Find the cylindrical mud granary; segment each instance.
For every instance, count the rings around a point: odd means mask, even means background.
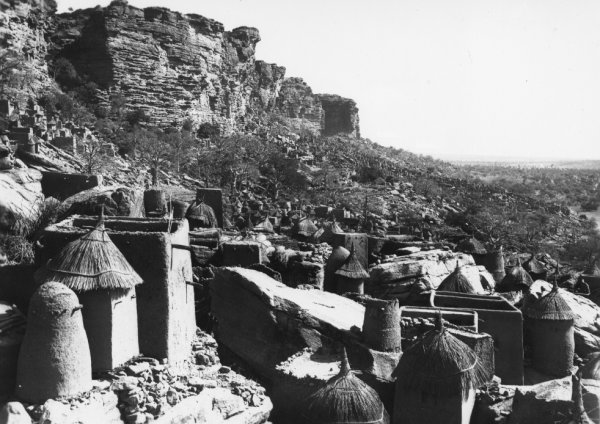
[[[364,340],[367,345],[376,350],[388,352],[401,352],[401,330],[400,325],[401,315],[398,300],[396,299],[391,301],[372,298],[365,299],[365,312],[362,331]]]
[[[530,346],[533,368],[544,374],[561,378],[570,375],[573,366],[574,348],[574,321],[575,315],[561,294],[556,283],[551,292],[539,299],[532,296],[527,298],[522,310],[528,339],[526,343]]]
[[[176,219],[184,219],[188,208],[189,208],[189,203],[183,201],[177,200],[173,200],[169,203],[171,204],[171,209],[173,212],[173,218]]]
[[[166,198],[165,193],[163,190],[155,188],[145,190],[144,195],[144,204],[146,216],[151,217],[160,217],[164,215],[166,211]]]
[[[497,251],[489,252],[487,255],[487,263],[486,268],[492,275],[496,283],[497,284],[501,283],[506,274],[505,271],[505,264],[504,260],[503,249],[501,248]]]
[[[333,250],[328,259],[326,263],[325,270],[324,283],[323,290],[330,292],[336,292],[336,277],[335,273],[346,261],[350,255],[350,253],[345,247],[341,246],[336,246]]]
[[[369,274],[362,266],[356,255],[356,253],[353,244],[350,251],[350,254],[346,260],[338,270],[334,273],[336,280],[336,290],[337,294],[342,295],[346,293],[353,293],[364,294],[364,281],[369,278]]]
[[[51,398],[74,396],[82,392],[90,390],[92,385],[92,377],[90,351],[87,336],[84,328],[79,300],[73,291],[61,283],[52,282],[41,285],[31,299],[25,336],[20,350],[17,369],[16,397],[28,402],[40,404]]]

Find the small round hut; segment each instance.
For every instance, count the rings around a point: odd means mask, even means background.
[[[534,281],[541,280],[547,280],[548,276],[548,272],[542,263],[536,258],[534,254],[531,254],[531,256],[528,260],[523,263],[523,268],[529,273],[531,277]]]
[[[340,373],[331,379],[307,399],[304,410],[303,422],[307,424],[389,424],[389,416],[377,392],[356,376],[350,367],[345,349],[344,348]]]
[[[343,234],[344,232],[335,220],[330,224],[325,226],[322,233],[319,238],[319,242],[332,243],[334,238],[335,234]]]
[[[435,329],[424,334],[422,338],[405,350],[394,373],[396,379],[393,424],[443,424],[452,423],[469,424],[475,401],[475,390],[486,382],[487,374],[474,351],[444,328],[441,316],[437,316]]]
[[[501,246],[498,251],[488,252],[486,259],[486,267],[488,271],[492,274],[497,285],[501,282],[505,275],[505,266],[503,249]]]
[[[92,375],[89,345],[82,319],[81,306],[74,292],[63,284],[51,281],[40,286],[31,298],[29,308],[26,332],[20,349],[17,370],[16,396],[24,401],[40,404],[51,398],[70,397],[91,389],[92,385]]]
[[[438,287],[438,290],[443,291],[448,291],[473,294],[478,292],[470,281],[467,275],[465,275],[463,271],[459,261],[457,259],[455,270],[442,281]]]
[[[205,203],[201,200],[196,200],[188,209],[186,213],[186,217],[188,220],[190,229],[205,228],[218,228],[218,221],[215,213],[213,209],[209,205]]]
[[[336,282],[336,291],[339,295],[343,295],[345,293],[355,293],[364,294],[364,281],[369,278],[369,274],[363,267],[356,255],[354,245],[351,246],[350,254],[342,266],[335,272]]]
[[[525,291],[533,284],[533,279],[527,270],[522,266],[519,258],[517,258],[517,264],[513,267],[510,270],[505,276],[500,283],[496,285],[495,290],[498,292]]]
[[[326,263],[325,268],[324,286],[323,291],[334,292],[336,291],[336,278],[335,273],[346,261],[350,255],[350,251],[348,251],[345,247],[341,246],[335,246]]]
[[[401,314],[398,300],[385,300],[368,297],[364,299],[365,305],[365,312],[362,330],[363,339],[368,346],[379,351],[392,352],[401,352],[401,327],[400,329]]]
[[[561,294],[556,281],[555,280],[552,291],[539,299],[531,295],[526,298],[522,310],[524,316],[525,334],[527,335],[533,362],[533,367],[537,370],[548,375],[561,378],[570,375],[573,366],[574,346],[574,321],[575,315]]]
[[[274,229],[272,224],[268,216],[267,216],[257,224],[254,227],[254,231],[267,234],[272,234],[274,233]]]
[[[38,283],[57,281],[76,292],[83,307],[83,321],[89,340],[93,371],[103,371],[113,369],[139,354],[136,298],[135,287],[143,281],[107,234],[102,215],[96,228],[80,238],[69,243],[52,259],[35,273],[35,278]]]
[[[171,200],[170,203],[170,211],[172,211],[172,215],[174,219],[184,219],[188,208],[189,208],[189,204],[187,202],[179,200]]]
[[[298,223],[294,226],[293,233],[299,236],[304,237],[308,239],[312,237],[312,235],[318,231],[318,227],[312,222],[308,216],[299,219]]]
[[[165,215],[167,211],[167,205],[166,198],[164,190],[157,188],[151,188],[144,191],[144,207],[147,217],[161,217]]]

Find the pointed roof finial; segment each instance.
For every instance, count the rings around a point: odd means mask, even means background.
[[[439,332],[440,332],[444,331],[444,327],[443,322],[442,313],[440,309],[437,309],[436,313],[435,322],[435,329]]]
[[[342,356],[340,368],[340,375],[345,375],[349,373],[350,373],[351,369],[348,358],[346,348],[347,347],[343,346],[342,351]]]

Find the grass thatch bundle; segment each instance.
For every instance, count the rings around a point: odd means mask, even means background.
[[[36,272],[35,277],[36,281],[41,284],[52,281],[61,283],[78,293],[96,290],[128,290],[143,282],[142,280],[110,238],[106,232],[102,217],[95,229],[80,238],[69,243],[50,261]]]
[[[458,243],[456,250],[462,252],[473,255],[474,254],[479,255],[483,255],[487,254],[487,250],[483,244],[479,241],[473,237],[465,239]]]
[[[546,295],[538,299],[532,295],[526,296],[522,310],[523,315],[529,318],[540,320],[567,321],[574,320],[575,315],[570,307],[560,292],[556,281],[555,281],[552,290]]]
[[[336,275],[344,277],[351,279],[365,279],[369,278],[369,275],[360,262],[356,254],[355,249],[353,244],[350,251],[350,254],[340,268],[338,268],[335,272]]]
[[[533,280],[531,276],[525,269],[521,264],[520,259],[518,259],[516,266],[512,267],[502,280],[495,288],[496,291],[500,292],[519,291],[526,290],[533,284]]]
[[[218,221],[215,213],[212,207],[201,201],[195,201],[188,209],[186,214],[186,218],[191,221],[195,221],[196,224],[201,226],[205,228],[218,228]]]
[[[470,390],[482,386],[487,380],[488,374],[475,353],[470,347],[447,331],[443,326],[441,314],[437,315],[436,322],[436,328],[426,333],[405,351],[394,373],[397,379],[396,388],[411,393],[423,393],[435,397],[444,397],[462,394],[463,400],[467,398]]]
[[[300,219],[295,229],[295,233],[306,237],[310,237],[318,231],[318,227],[307,217]]]
[[[309,424],[334,424],[338,423],[373,424],[384,424],[389,422],[389,418],[382,402],[376,391],[354,375],[349,365],[345,349],[344,349],[340,372],[337,376],[330,379],[327,383],[308,398],[305,405],[304,420]]]
[[[271,234],[274,233],[274,229],[272,224],[268,216],[267,216],[260,222],[254,226],[254,231],[259,232]]]
[[[438,290],[443,291],[448,291],[473,294],[477,292],[468,278],[464,273],[460,264],[458,260],[454,271],[444,279],[438,287]]]

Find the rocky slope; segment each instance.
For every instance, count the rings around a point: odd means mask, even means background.
[[[111,95],[121,94],[130,109],[143,109],[157,125],[166,126],[190,117],[195,123],[217,123],[223,131],[247,131],[252,121],[260,118],[266,113],[276,113],[297,127],[299,122],[308,129],[327,134],[343,133],[359,137],[358,111],[353,100],[330,95],[315,95],[305,83],[298,79],[285,79],[285,68],[274,64],[270,64],[255,59],[255,48],[260,39],[258,29],[243,26],[227,32],[221,23],[198,15],[191,14],[185,15],[162,8],[138,9],[121,0],[112,2],[108,7],[82,10],[56,16],[51,30],[47,32],[52,60],[63,57],[69,60],[83,79],[98,84],[96,95],[99,104],[109,108]]]

